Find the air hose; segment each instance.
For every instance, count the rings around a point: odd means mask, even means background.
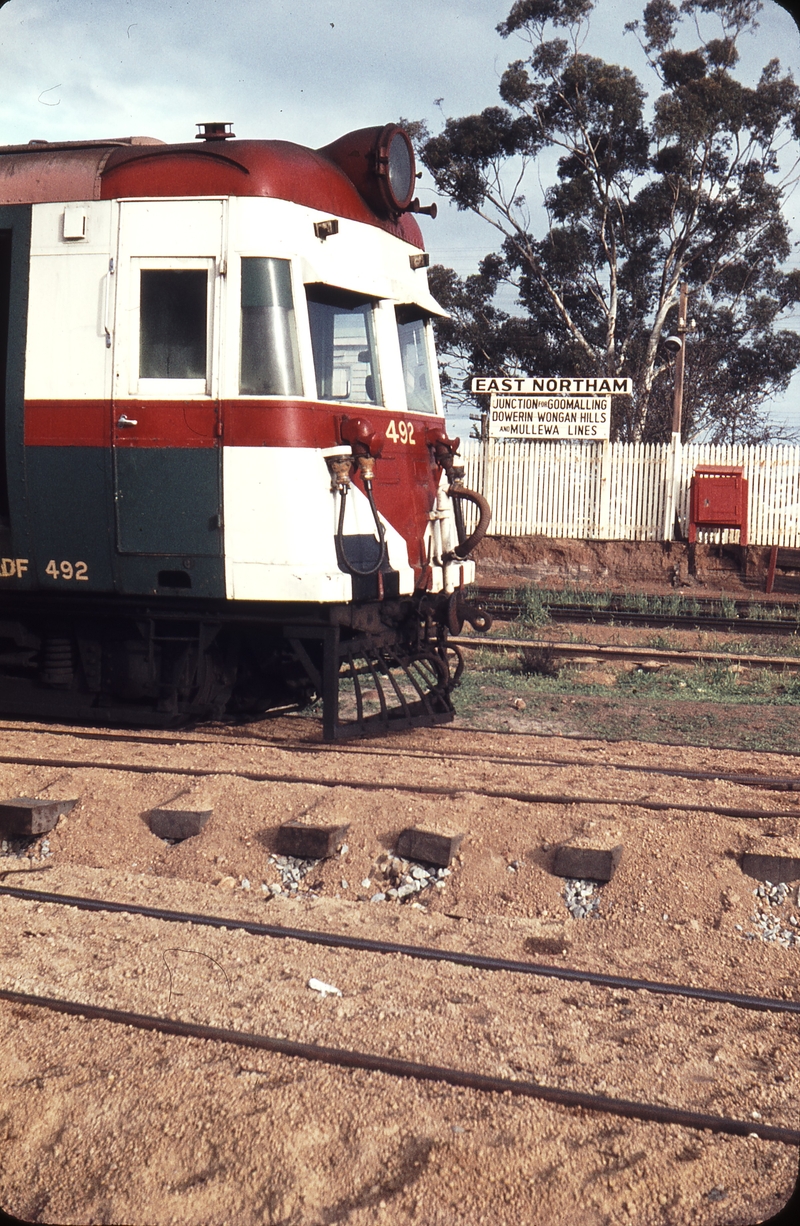
[[[464,467],[455,467],[454,460],[461,441],[457,438],[449,440],[441,426],[434,426],[426,431],[426,441],[432,449],[436,461],[443,470],[449,483],[447,493],[451,499],[458,543],[449,556],[465,559],[474,548],[486,535],[491,518],[491,510],[488,503],[481,495],[462,486]],[[472,534],[467,538],[462,507],[459,503],[462,499],[473,503],[478,508],[479,514],[478,524]]]
[[[379,572],[387,561],[387,548],[384,527],[380,519],[373,495],[371,470],[374,470],[374,462],[368,457],[356,457],[361,470],[365,490],[377,530],[377,539],[380,549],[379,556],[375,564],[367,568],[363,568],[353,563],[347,556],[344,541],[344,524],[346,508],[346,499],[350,486],[349,476],[345,479],[334,477],[334,489],[338,489],[340,500],[338,523],[335,539],[336,554],[341,566],[351,574],[357,576],[370,576]],[[350,460],[346,463],[349,470]]]
[[[491,510],[487,501],[481,494],[465,488],[458,483],[454,483],[448,489],[448,494],[454,501],[453,507],[459,541],[452,553],[457,557],[464,560],[484,537],[488,530],[491,518]],[[478,507],[479,515],[478,524],[470,536],[466,537],[462,510],[460,504],[461,499],[471,502]]]

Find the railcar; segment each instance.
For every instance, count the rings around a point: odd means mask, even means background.
[[[484,627],[489,618],[464,597],[475,570],[469,553],[488,525],[489,507],[465,487],[442,411],[431,323],[441,309],[429,292],[419,213],[412,142],[398,125],[359,130],[317,150],[278,140],[237,140],[228,124],[212,123],[181,145],[141,137],[0,147],[0,709],[4,714],[160,725],[320,700],[325,739],[452,718],[451,691],[462,665],[447,640],[467,619]]]

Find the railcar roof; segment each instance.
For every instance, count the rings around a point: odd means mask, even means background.
[[[376,226],[421,249],[425,248],[419,225],[407,212],[394,219],[380,216],[368,205],[344,171],[323,152],[280,140],[208,140],[196,143],[167,144],[150,137],[128,137],[103,140],[49,143],[34,141],[26,145],[0,146],[0,205],[142,197],[243,196],[267,197],[285,200],[340,217]]]

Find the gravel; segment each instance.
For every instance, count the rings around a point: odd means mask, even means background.
[[[388,900],[400,903],[418,902],[418,896],[424,892],[433,888],[442,891],[445,887],[447,879],[453,874],[450,868],[438,868],[434,866],[401,858],[389,851],[378,862],[378,867],[382,872],[386,884],[383,892],[372,897],[372,901]]]
[[[24,859],[35,860],[42,860],[50,858],[52,854],[49,837],[28,837],[4,839],[0,842],[0,854],[18,860]]]
[[[262,884],[262,890],[275,896],[280,895],[292,898],[296,897],[298,889],[304,878],[320,864],[320,859],[304,859],[295,857],[278,855],[269,855],[269,861],[277,870],[281,878],[281,884],[273,883],[266,887]]]
[[[595,881],[584,879],[566,879],[564,893],[565,903],[573,918],[580,919],[599,916],[599,894],[600,884]]]
[[[790,887],[785,883],[774,885],[768,881],[751,891],[758,901],[750,918],[756,931],[744,932],[741,925],[735,926],[745,940],[751,941],[758,939],[768,943],[776,943],[785,948],[800,946],[800,921],[796,914],[784,915],[776,913],[778,908],[782,908],[791,895]],[[798,905],[798,891],[795,891],[795,905]],[[792,926],[784,926],[784,921]]]
[[[373,903],[416,901],[419,895],[430,889],[443,890],[453,870],[402,859],[390,852],[381,857],[371,877],[364,878],[359,884],[364,891],[373,890],[368,900]],[[269,856],[269,863],[274,866],[280,877],[280,882],[262,883],[261,888],[264,895],[296,898],[300,889],[305,894],[315,893],[300,886],[305,877],[322,862],[274,854]],[[241,880],[241,888],[249,890],[250,881],[244,876]],[[350,887],[347,879],[341,878],[341,889],[346,890]]]

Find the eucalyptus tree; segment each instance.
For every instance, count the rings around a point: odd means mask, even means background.
[[[781,432],[769,419],[769,398],[785,390],[800,361],[800,336],[781,324],[781,315],[800,300],[800,272],[784,268],[792,248],[783,206],[797,178],[800,146],[800,91],[789,73],[771,59],[753,85],[737,79],[738,45],[758,27],[759,0],[649,0],[641,20],[623,28],[643,49],[652,97],[632,70],[582,51],[589,23],[602,11],[605,28],[613,18],[601,0],[517,0],[497,32],[523,42],[525,54],[509,64],[500,81],[501,105],[489,106],[479,114],[446,120],[438,135],[417,124],[416,146],[438,189],[458,206],[484,218],[498,232],[498,245],[465,280],[443,267],[432,269],[432,286],[453,317],[438,328],[446,383],[457,391],[469,372],[630,376],[635,390],[631,398],[614,397],[613,435],[625,439],[662,439],[670,435],[672,370],[662,339],[676,326],[679,285],[687,282],[695,327],[686,369],[683,436],[758,442]],[[537,229],[532,220],[531,195],[548,164],[554,167],[542,198],[545,220]],[[497,290],[511,284],[519,312],[500,309]]]

